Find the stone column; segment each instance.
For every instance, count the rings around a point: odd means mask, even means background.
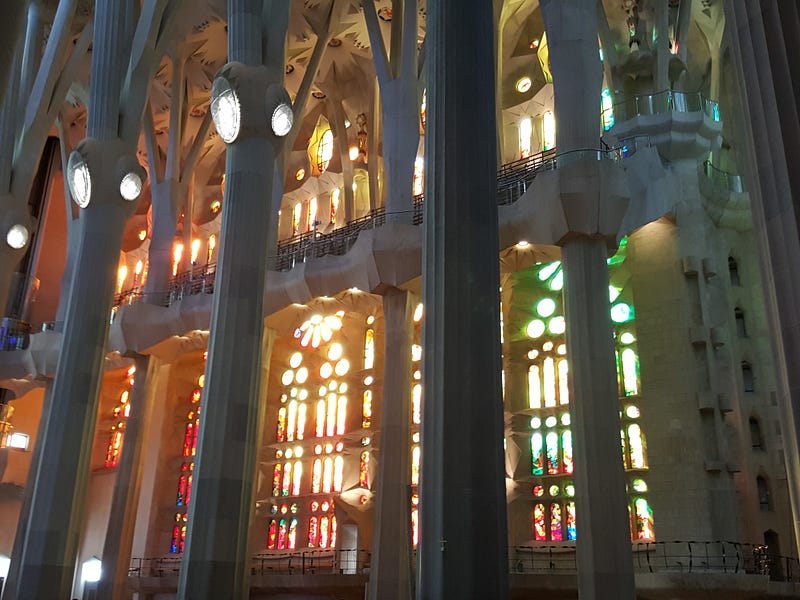
[[[248,536],[254,513],[254,485],[263,418],[259,394],[262,360],[263,307],[266,276],[267,231],[276,225],[275,216],[264,193],[272,189],[278,145],[265,122],[263,131],[248,131],[227,147],[225,197],[223,203],[221,242],[212,311],[203,414],[199,434],[192,501],[189,508],[189,525],[179,582],[178,597],[194,600],[226,598],[241,599],[249,596],[250,560]],[[228,12],[229,40],[229,59],[254,68],[262,65],[262,0],[230,0]],[[269,27],[269,36],[286,36],[284,27]],[[269,73],[279,83],[278,71]],[[243,105],[242,110],[252,110],[253,106]]]
[[[130,413],[126,423],[121,457],[117,471],[108,524],[102,555],[102,578],[98,585],[98,597],[117,600],[127,599],[127,582],[142,479],[142,464],[149,436],[154,394],[157,383],[157,376],[161,363],[157,358],[139,355],[135,359],[136,370],[130,401]]]
[[[37,469],[31,511],[35,518],[28,520],[22,554],[13,558],[20,561],[17,599],[68,598],[71,590],[83,514],[111,306],[117,274],[118,259],[124,225],[136,205],[121,198],[115,172],[118,158],[135,159],[135,148],[125,148],[118,139],[120,96],[135,22],[133,1],[98,0],[95,12],[95,38],[92,65],[91,99],[87,135],[93,142],[85,148],[92,181],[92,189],[88,206],[82,210],[79,245],[60,356],[52,388],[52,406],[42,444],[41,459]]]
[[[743,0],[724,2],[725,17],[729,27],[735,89],[734,98],[743,126],[736,130],[739,140],[740,162],[751,197],[754,227],[753,232],[759,248],[760,271],[771,342],[776,360],[776,383],[778,390],[778,408],[786,460],[787,482],[792,510],[796,545],[800,543],[800,428],[800,412],[796,408],[800,399],[800,371],[791,367],[800,363],[800,310],[795,299],[800,295],[800,240],[791,186],[792,174],[788,168],[786,157],[793,145],[784,146],[779,104],[791,98],[785,94],[777,95],[776,88],[790,78],[787,73],[777,84],[771,72],[777,65],[765,70],[762,65],[770,63],[763,20],[758,14],[762,5],[753,6]]]
[[[635,598],[629,522],[624,472],[620,446],[620,418],[612,332],[608,298],[607,246],[605,239],[580,236],[565,244],[562,249],[567,347],[567,355],[570,365],[569,374],[571,419],[574,444],[574,473],[576,496],[578,587],[581,600],[630,599]]]
[[[428,3],[427,58],[427,109],[423,293],[426,315],[423,327],[423,370],[424,394],[421,449],[419,576],[418,599],[476,599],[507,598],[507,532],[503,444],[499,312],[498,211],[496,197],[496,144],[493,11],[491,2],[473,2],[466,11],[462,0],[432,0]]]
[[[635,596],[626,486],[620,443],[619,405],[611,322],[609,312],[607,259],[609,246],[613,245],[628,201],[620,192],[620,170],[597,160],[599,156],[574,151],[599,148],[598,108],[602,82],[602,73],[597,34],[597,3],[593,0],[542,0],[540,4],[549,44],[554,86],[558,154],[573,152],[563,166],[550,175],[559,180],[560,201],[568,226],[561,239],[564,276],[564,295],[575,468],[578,580],[580,600],[607,599],[632,600]]]
[[[369,600],[409,600],[412,596],[411,569],[410,480],[411,390],[411,351],[413,339],[413,317],[414,303],[409,292],[393,288],[384,295],[383,304],[385,327],[385,340],[383,394],[381,404],[380,442],[369,591]]]

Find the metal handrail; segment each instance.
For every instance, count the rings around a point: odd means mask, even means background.
[[[740,175],[720,169],[707,160],[702,165],[703,174],[714,183],[721,186],[731,192],[739,193],[743,192],[742,180]]]
[[[639,116],[653,115],[668,112],[702,112],[716,122],[722,121],[718,102],[706,98],[699,92],[682,92],[671,90],[663,90],[652,94],[638,95],[614,104],[615,113],[618,107],[624,108],[625,118],[629,119]]]
[[[638,541],[632,543],[634,571],[649,573],[663,572],[765,575],[776,581],[795,581],[800,570],[800,562],[797,558],[772,554],[768,546],[726,541]],[[252,556],[251,574],[282,573],[298,575],[333,574],[349,575],[362,574],[370,567],[371,553],[365,549],[307,549],[270,551]],[[508,567],[511,574],[577,573],[576,547],[574,542],[550,542],[539,545],[515,546],[508,548]],[[181,558],[173,555],[168,557],[132,558],[128,577],[161,577],[178,576]]]

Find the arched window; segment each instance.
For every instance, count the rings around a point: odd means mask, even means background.
[[[519,158],[524,159],[530,157],[532,152],[531,142],[533,130],[532,125],[532,121],[530,117],[526,117],[520,121],[518,129],[519,151]]]
[[[333,154],[333,146],[334,138],[331,130],[327,129],[322,135],[317,148],[317,166],[320,173],[326,172]]]
[[[731,286],[739,287],[741,285],[738,268],[738,262],[734,257],[730,256],[728,258],[728,264],[730,280]]]
[[[749,419],[749,425],[751,440],[752,449],[756,450],[763,450],[764,446],[763,441],[760,424],[759,420],[756,417],[752,416]]]
[[[760,510],[763,512],[768,512],[772,511],[771,496],[767,480],[762,476],[758,476],[756,480]]]
[[[752,366],[747,362],[742,362],[741,365],[743,384],[743,388],[745,392],[754,392],[754,376]]]
[[[745,320],[744,313],[742,309],[737,306],[734,311],[735,317],[737,335],[739,338],[743,338],[747,337],[746,325]]]

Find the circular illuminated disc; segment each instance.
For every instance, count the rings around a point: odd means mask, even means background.
[[[294,372],[291,370],[286,370],[282,375],[281,381],[283,385],[287,386],[289,385],[293,382],[294,378]]]
[[[545,325],[543,321],[537,319],[531,321],[526,328],[526,332],[528,336],[532,339],[536,339],[540,337],[545,331]]]
[[[121,197],[128,201],[133,201],[139,198],[142,190],[142,180],[139,174],[131,172],[126,174],[121,180],[119,189]]]
[[[611,319],[616,323],[623,323],[629,321],[632,317],[632,310],[629,304],[622,302],[612,306],[610,312]]]
[[[634,419],[640,417],[640,411],[638,407],[634,405],[630,405],[625,408],[625,413],[628,418]]]
[[[292,368],[297,368],[302,362],[302,354],[299,352],[295,352],[290,358],[290,359],[289,363]]]
[[[293,123],[293,112],[290,106],[285,103],[280,103],[273,112],[271,119],[271,124],[274,134],[279,137],[284,137],[291,131]]]
[[[343,359],[336,363],[334,371],[338,376],[343,376],[349,371],[350,365],[348,360]]]
[[[337,343],[333,343],[330,347],[328,351],[328,359],[332,361],[337,361],[342,356],[343,352],[342,344]]]
[[[544,298],[539,301],[536,305],[536,312],[542,317],[549,317],[554,313],[556,309],[556,305],[555,301],[549,298]]]
[[[71,167],[68,181],[71,193],[76,204],[81,208],[87,208],[91,199],[92,185],[90,172],[85,162],[79,161]]]
[[[231,88],[227,82],[222,83],[228,88],[224,89],[220,93],[212,98],[211,105],[212,118],[216,128],[222,140],[227,144],[233,143],[237,138],[239,134],[241,125],[241,109],[239,100],[235,91]]]
[[[7,234],[7,244],[12,248],[17,250],[26,246],[29,239],[29,230],[24,225],[18,224],[14,224],[9,230]]]
[[[548,327],[551,333],[558,335],[563,334],[566,328],[565,321],[564,317],[558,316],[550,320]]]

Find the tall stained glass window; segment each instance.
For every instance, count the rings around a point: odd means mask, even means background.
[[[370,425],[372,392],[370,376],[364,379],[363,386],[354,380],[346,339],[341,334],[345,317],[344,310],[333,314],[313,313],[295,329],[290,350],[274,360],[281,361],[275,429],[271,510],[274,517],[269,524],[265,542],[268,550],[284,550],[305,547],[324,549],[335,547],[337,527],[336,503],[340,494],[350,487],[369,488],[370,462],[370,438],[364,435],[360,451],[345,454],[345,435],[358,428],[358,420],[351,424],[348,418],[352,395],[363,403],[360,408],[362,429]],[[348,481],[350,460],[352,464],[353,480]],[[358,357],[361,353],[357,343],[354,349]],[[360,359],[353,363],[360,367]]]
[[[517,327],[517,333],[505,334],[515,354],[527,357],[527,413],[530,417],[530,472],[533,477],[531,504],[531,536],[534,542],[556,542],[576,540],[580,516],[575,511],[573,475],[574,469],[573,439],[571,429],[568,349],[562,293],[564,282],[562,267],[558,261],[536,265],[513,276],[510,327]],[[609,313],[614,332],[621,417],[621,453],[628,480],[630,522],[632,539],[652,540],[655,536],[653,513],[648,500],[645,479],[648,468],[646,439],[640,420],[643,407],[633,298],[624,284],[630,279],[625,270],[626,240],[623,240],[616,255],[609,260]]]
[[[113,468],[117,466],[121,454],[126,423],[130,413],[130,396],[133,386],[133,377],[136,369],[134,365],[125,372],[123,380],[123,388],[119,396],[118,402],[112,411],[113,424],[110,426],[106,457],[104,464],[105,468]]]
[[[180,466],[177,475],[177,485],[175,505],[177,511],[174,516],[174,522],[168,551],[172,554],[182,553],[184,548],[188,517],[188,507],[191,500],[193,479],[194,459],[197,449],[197,441],[199,432],[203,394],[204,375],[200,373],[196,379],[197,386],[190,395],[183,427],[181,458]],[[207,353],[203,353],[203,360],[207,358]]]

